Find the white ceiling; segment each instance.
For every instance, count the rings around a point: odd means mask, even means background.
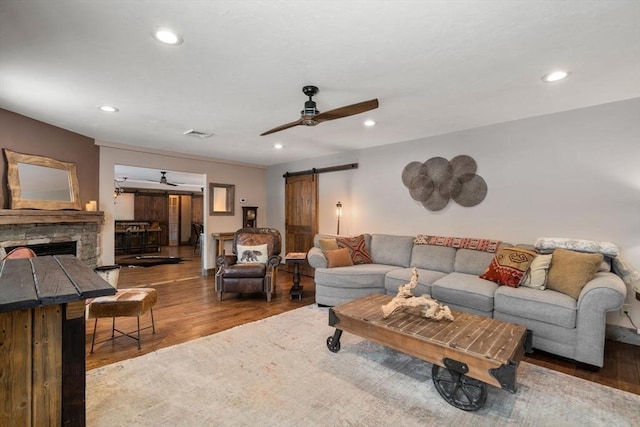
[[[640,0],[498,1],[222,1],[0,0],[0,107],[100,140],[261,165],[268,165],[407,140],[640,96]],[[315,99],[321,112],[378,97],[381,107],[370,112],[309,127],[300,126],[262,137],[262,132],[297,119],[306,99],[300,88],[311,83],[321,88]],[[185,42],[179,46],[164,46],[152,39],[151,31],[158,26],[178,30]],[[541,75],[560,67],[573,72],[566,81],[549,84],[541,82]],[[190,129],[216,134],[206,140],[182,135]],[[115,104],[121,111],[110,114],[97,110],[100,104]],[[367,129],[361,123],[370,117],[379,123]],[[274,150],[275,142],[284,143],[284,150]]]

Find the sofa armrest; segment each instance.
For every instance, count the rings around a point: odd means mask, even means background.
[[[607,312],[620,308],[625,300],[627,290],[623,281],[615,274],[608,272],[598,272],[594,278],[585,285],[579,297],[577,304],[577,317],[576,324],[578,341],[576,347],[576,359],[582,362],[601,367],[603,363],[604,344]]]
[[[593,279],[588,282],[582,290],[578,299],[578,309],[589,308],[593,309],[597,307],[605,312],[619,309],[622,305],[626,297],[627,290],[625,285],[621,278],[613,273],[607,272],[598,272]]]
[[[313,247],[308,251],[307,258],[309,265],[314,268],[327,268],[327,260],[324,254],[321,249],[317,247]]]

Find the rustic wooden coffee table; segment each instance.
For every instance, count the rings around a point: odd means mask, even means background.
[[[340,351],[340,338],[343,330],[379,343],[433,364],[432,376],[436,389],[447,402],[460,409],[471,411],[482,408],[486,400],[488,384],[515,392],[517,367],[526,350],[530,352],[531,336],[525,326],[500,321],[463,312],[452,311],[455,321],[426,319],[419,316],[421,307],[399,310],[387,319],[383,319],[381,306],[392,300],[391,296],[376,294],[371,295],[331,308],[329,312],[329,325],[336,328],[334,335],[327,337],[327,347],[333,352]]]

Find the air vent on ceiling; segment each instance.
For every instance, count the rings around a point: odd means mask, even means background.
[[[202,139],[210,137],[214,135],[213,133],[209,133],[193,130],[195,129],[191,129],[183,133],[185,134],[183,135],[197,137]]]

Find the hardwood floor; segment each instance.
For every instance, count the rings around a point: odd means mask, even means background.
[[[193,247],[183,246],[179,247],[163,247],[159,255],[180,256],[184,258],[184,263],[149,267],[122,267],[119,280],[119,287],[152,287],[158,290],[158,302],[154,308],[156,335],[149,328],[142,331],[142,349],[138,350],[135,341],[127,337],[120,337],[110,341],[111,321],[103,318],[98,321],[96,343],[93,354],[89,354],[94,322],[93,318],[87,321],[86,334],[86,366],[88,370],[216,333],[229,328],[282,313],[314,302],[315,287],[312,277],[302,276],[301,281],[304,291],[303,300],[290,300],[288,293],[292,283],[292,275],[285,271],[278,271],[276,293],[269,304],[264,295],[246,295],[224,294],[222,303],[217,301],[213,276],[201,277],[200,256],[193,254]],[[570,375],[640,395],[640,347],[607,339],[604,367],[595,372],[570,361],[537,351],[525,357],[525,361]],[[136,329],[136,318],[118,318],[115,323],[117,328],[128,332]],[[151,326],[149,313],[141,317],[141,327]]]

